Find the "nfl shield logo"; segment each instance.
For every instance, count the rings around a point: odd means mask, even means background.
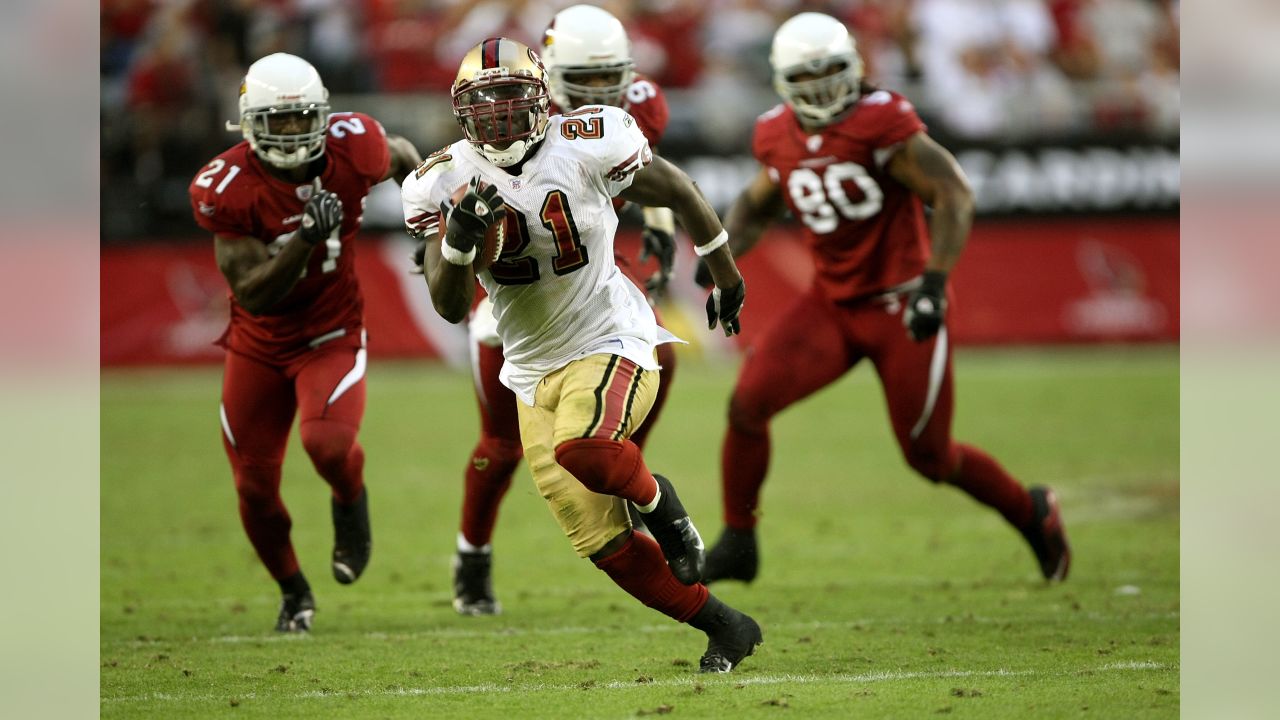
[[[520,190],[522,185],[521,179],[517,178],[512,178],[510,182],[511,186],[513,190]]]
[[[314,186],[309,184],[305,185],[296,186],[296,194],[299,199],[305,202],[311,198],[314,190]]]
[[[821,135],[812,135],[807,137],[805,144],[810,153],[817,152],[823,143],[823,139]]]

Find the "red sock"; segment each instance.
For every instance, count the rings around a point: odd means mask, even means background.
[[[641,452],[631,440],[615,440],[592,438],[567,440],[557,446],[555,452],[557,462],[589,489],[597,493],[611,495],[628,500],[639,506],[644,506],[654,501],[657,491],[657,484],[644,462]]]
[[[947,483],[962,489],[976,500],[995,509],[1016,529],[1022,529],[1031,522],[1033,514],[1032,500],[1027,490],[1020,484],[993,458],[981,450],[972,446],[957,444],[958,462]]]
[[[331,487],[333,496],[342,506],[357,502],[363,489],[363,475],[364,453],[356,438],[357,428],[344,422],[321,418],[304,421],[300,427],[300,434],[303,445],[317,472]]]
[[[523,456],[521,444],[485,436],[481,438],[471,454],[465,474],[464,497],[462,507],[461,534],[471,544],[478,547],[490,544],[500,504],[510,486],[513,474]]]
[[[299,573],[299,565],[290,539],[291,519],[278,492],[280,481],[280,465],[266,466],[242,465],[235,468],[235,478],[239,500],[239,511],[244,529],[257,554],[274,579],[278,581]]]
[[[770,459],[771,445],[767,429],[759,433],[750,433],[736,427],[731,423],[724,440],[721,457],[722,471],[723,510],[725,524],[731,528],[743,530],[754,528],[757,522],[756,511],[758,507],[761,488],[764,482]]]
[[[654,540],[641,533],[632,533],[631,538],[616,552],[594,563],[620,587],[646,605],[680,622],[685,622],[694,616],[707,601],[708,591],[703,584],[687,586],[679,582],[670,571],[659,547]]]

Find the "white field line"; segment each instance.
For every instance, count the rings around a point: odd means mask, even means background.
[[[901,618],[859,619],[835,622],[821,621],[770,623],[765,629],[784,631],[835,629],[858,629],[872,627],[899,627],[903,626],[983,624],[1077,622],[1083,620],[1096,623],[1129,622],[1136,620],[1180,620],[1180,612],[1170,612],[1110,615],[1091,612],[1064,613],[1034,617],[1024,616],[1013,618],[960,615],[936,618]],[[497,627],[488,630],[447,627],[406,632],[367,632],[358,637],[378,641],[408,641],[432,638],[467,639],[489,639],[525,636],[556,636],[593,634],[603,631],[602,626],[562,626],[535,628]],[[313,640],[311,635],[264,633],[260,635],[232,635],[208,637],[130,639],[119,643],[135,647],[189,643],[232,644],[251,643],[306,642]],[[683,624],[670,623],[661,625],[643,625],[630,628],[630,632],[649,633],[688,632]],[[327,636],[320,630],[314,638],[350,640],[348,636]]]
[[[1179,666],[1149,661],[1132,661],[1107,664],[1063,672],[997,669],[988,671],[954,670],[927,672],[882,671],[856,674],[814,675],[787,674],[754,676],[722,675],[699,675],[686,678],[671,678],[642,683],[634,681],[614,681],[589,685],[589,689],[619,690],[643,687],[679,687],[695,685],[716,686],[839,684],[864,684],[901,681],[972,678],[1031,677],[1068,677],[1088,674],[1139,671],[1177,670]],[[557,692],[583,690],[583,684],[556,684],[530,683],[513,685],[440,686],[334,691],[307,691],[298,693],[261,695],[261,699],[286,700],[326,698],[462,695],[502,693]],[[102,698],[102,703],[192,702],[226,702],[232,697],[242,700],[259,698],[258,693],[188,694],[158,693]]]

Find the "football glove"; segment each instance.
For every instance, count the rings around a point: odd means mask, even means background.
[[[694,279],[695,283],[701,287],[710,289],[714,286],[714,281],[709,267],[705,260],[700,258],[697,263]]]
[[[318,178],[315,184],[315,189],[311,197],[305,204],[300,225],[300,235],[304,241],[313,246],[327,239],[343,222],[343,208],[341,200],[335,193],[321,189]]]
[[[645,287],[651,293],[659,297],[664,293],[667,285],[673,273],[675,254],[675,237],[670,233],[660,228],[645,226],[642,233],[642,241],[643,245],[639,257],[641,263],[645,262],[651,257],[657,258],[659,267],[657,271],[646,280]]]
[[[745,297],[745,279],[733,287],[726,290],[717,287],[712,290],[708,298],[706,305],[709,329],[714,329],[718,321],[727,337],[740,332],[739,314],[744,303]]]
[[[903,318],[909,336],[916,342],[921,342],[935,336],[943,324],[946,307],[945,289],[947,273],[939,271],[925,271],[921,284],[909,294]]]
[[[473,176],[463,196],[451,209],[446,202],[441,204],[441,212],[447,219],[444,241],[460,253],[465,254],[470,252],[483,242],[484,237],[489,227],[496,222],[502,222],[505,215],[505,205],[499,196],[496,185],[486,184],[482,189],[479,185],[479,178]]]

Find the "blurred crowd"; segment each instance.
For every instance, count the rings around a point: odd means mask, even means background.
[[[595,2],[617,15],[629,29],[638,70],[657,80],[673,99],[673,131],[689,144],[720,152],[743,152],[755,114],[773,103],[767,49],[780,22],[802,10],[824,11],[841,19],[854,31],[871,83],[905,92],[942,136],[976,140],[1097,133],[1177,136],[1179,118],[1179,0],[769,0],[638,0]],[[104,232],[111,207],[185,204],[185,183],[200,164],[236,140],[222,125],[237,116],[235,94],[244,70],[254,59],[278,50],[295,53],[314,63],[334,95],[371,94],[386,100],[438,97],[450,86],[461,54],[485,36],[506,35],[536,47],[550,17],[571,0],[101,0],[101,81]],[[395,127],[413,138],[413,128]]]

